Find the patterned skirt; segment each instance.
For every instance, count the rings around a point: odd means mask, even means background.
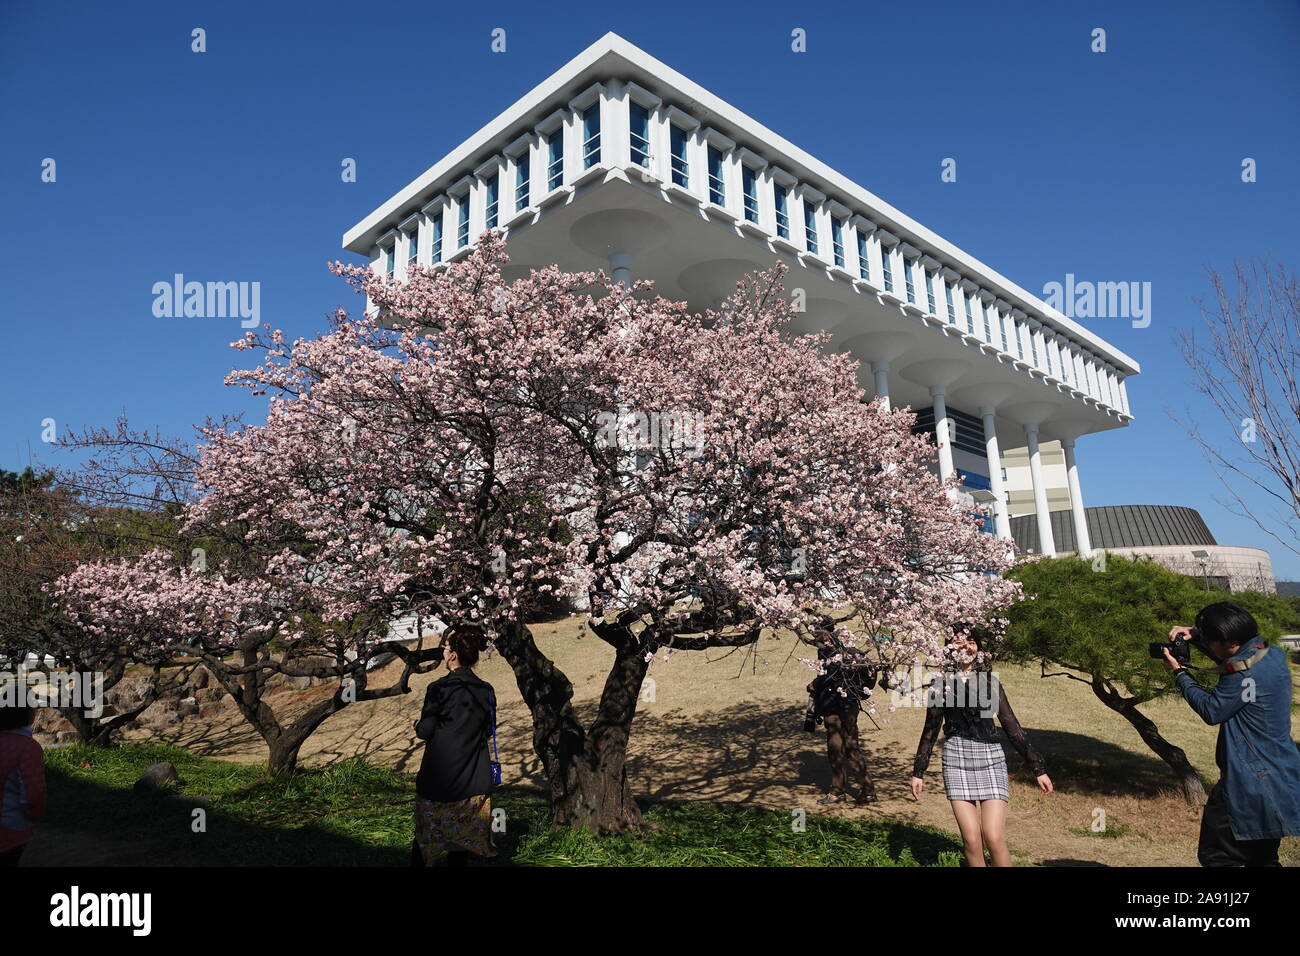
[[[417,797],[415,809],[415,839],[426,866],[435,866],[450,851],[466,851],[485,857],[497,856],[497,852],[492,843],[492,821],[490,797],[486,794],[451,802],[437,802]]]
[[[945,737],[942,749],[942,770],[946,795],[949,800],[976,801],[995,799],[1009,801],[1007,763],[1001,744],[984,742],[961,737]]]

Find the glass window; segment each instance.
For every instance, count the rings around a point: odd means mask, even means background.
[[[880,247],[882,262],[882,274],[885,290],[891,293],[895,292],[892,268],[892,251],[890,247],[881,242]]]
[[[1022,326],[1020,320],[1013,318],[1013,329],[1016,348],[1015,354],[1022,362],[1024,358],[1023,351]]]
[[[583,169],[587,169],[600,162],[600,101],[598,100],[584,111],[582,115],[583,131]]]
[[[925,284],[927,299],[927,309],[930,314],[937,314],[937,308],[936,299],[933,286],[933,273],[928,269],[924,271]]]
[[[786,187],[780,184],[774,184],[774,198],[776,225],[778,236],[788,239],[790,234],[788,211],[788,191]]]
[[[719,206],[725,206],[725,186],[723,172],[723,155],[721,150],[711,144],[708,148],[708,181],[709,201]]]
[[[842,234],[843,230],[843,224],[841,220],[832,217],[831,222],[832,252],[834,265],[844,268],[845,263],[845,259]]]
[[[563,185],[563,126],[560,126],[547,137],[548,158],[547,175],[547,185],[548,191],[552,191]]]
[[[686,131],[675,125],[670,125],[671,178],[673,183],[684,188],[689,188],[689,166],[687,156],[687,136]]]
[[[865,233],[859,231],[857,234],[857,250],[860,278],[870,280],[870,274],[867,237]]]
[[[947,315],[950,323],[955,325],[957,319],[954,304],[951,282],[945,280],[945,300]],[[970,332],[970,319],[968,315],[966,318],[966,330]]]
[[[442,209],[439,209],[432,221],[433,230],[432,232],[431,263],[438,263],[442,260],[443,222]]]
[[[632,101],[629,107],[630,133],[630,157],[632,162],[637,165],[648,168],[650,164],[650,127],[649,110],[639,103]]]
[[[818,236],[816,222],[816,209],[806,198],[803,203],[805,241],[807,250],[815,255],[818,251]]]
[[[386,249],[385,254],[385,275],[393,275],[395,267],[395,243]]]
[[[418,225],[407,234],[407,247],[408,255],[407,260],[408,266],[415,265],[417,260],[418,252]]]
[[[748,166],[742,166],[742,182],[745,218],[749,221],[757,223],[759,219],[759,211],[757,187],[757,172]]]
[[[979,334],[983,341],[991,341],[991,335],[985,330],[983,334],[975,332],[975,328],[980,319],[978,296],[972,291],[966,296],[966,312],[968,320],[968,325],[972,334]]]
[[[499,204],[499,174],[495,174],[486,182],[486,201],[485,220],[487,229],[495,228],[498,224]]]
[[[516,160],[516,176],[515,211],[519,212],[528,207],[531,202],[530,188],[531,178],[531,150],[526,149]]]
[[[467,192],[457,200],[458,208],[457,248],[463,248],[468,244],[469,230],[469,219],[470,193]]]
[[[909,303],[915,304],[916,300],[916,294],[914,280],[914,265],[913,261],[910,257],[905,255],[903,259],[906,298]]]

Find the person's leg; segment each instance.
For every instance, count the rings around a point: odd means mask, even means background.
[[[858,784],[863,802],[874,802],[877,798],[875,787],[870,775],[865,754],[861,744],[858,725],[858,709],[855,705],[842,715],[845,737],[847,759],[849,771]]]
[[[996,867],[1011,866],[1011,860],[1006,841],[1006,829],[1007,803],[1000,799],[987,799],[980,803],[980,826],[983,844],[989,851],[990,865]]]
[[[1203,867],[1235,867],[1247,865],[1247,858],[1240,842],[1233,836],[1221,784],[1216,784],[1212,789],[1203,811],[1198,844],[1198,860]]]
[[[1262,840],[1239,841],[1244,850],[1246,858],[1245,866],[1252,867],[1277,867],[1281,866],[1279,858],[1280,839],[1260,839]]]
[[[831,769],[831,780],[830,797],[846,796],[846,780],[845,765],[846,761],[844,731],[840,714],[825,714],[824,720],[827,736],[827,745],[828,757]]]
[[[964,854],[968,865],[974,867],[986,866],[983,850],[979,810],[974,802],[961,800],[952,800],[950,803],[962,838]]]

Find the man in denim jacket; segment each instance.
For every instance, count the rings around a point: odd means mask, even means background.
[[[1197,857],[1203,866],[1277,866],[1281,837],[1300,835],[1300,754],[1291,736],[1291,677],[1284,649],[1268,646],[1258,635],[1258,624],[1248,612],[1230,601],[1208,605],[1197,616],[1194,628],[1176,627],[1170,631],[1170,640],[1188,640],[1219,663],[1220,680],[1213,690],[1206,690],[1165,650],[1166,661],[1176,672],[1175,683],[1187,702],[1207,724],[1220,726],[1215,756],[1221,775],[1204,808]]]

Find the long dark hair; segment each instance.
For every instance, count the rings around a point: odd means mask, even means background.
[[[957,671],[961,666],[949,649],[954,642],[968,638],[974,641],[978,650],[972,664],[972,671],[991,671],[993,665],[991,652],[993,643],[991,635],[983,626],[970,622],[958,622],[952,626],[952,632],[945,642],[945,670]]]

